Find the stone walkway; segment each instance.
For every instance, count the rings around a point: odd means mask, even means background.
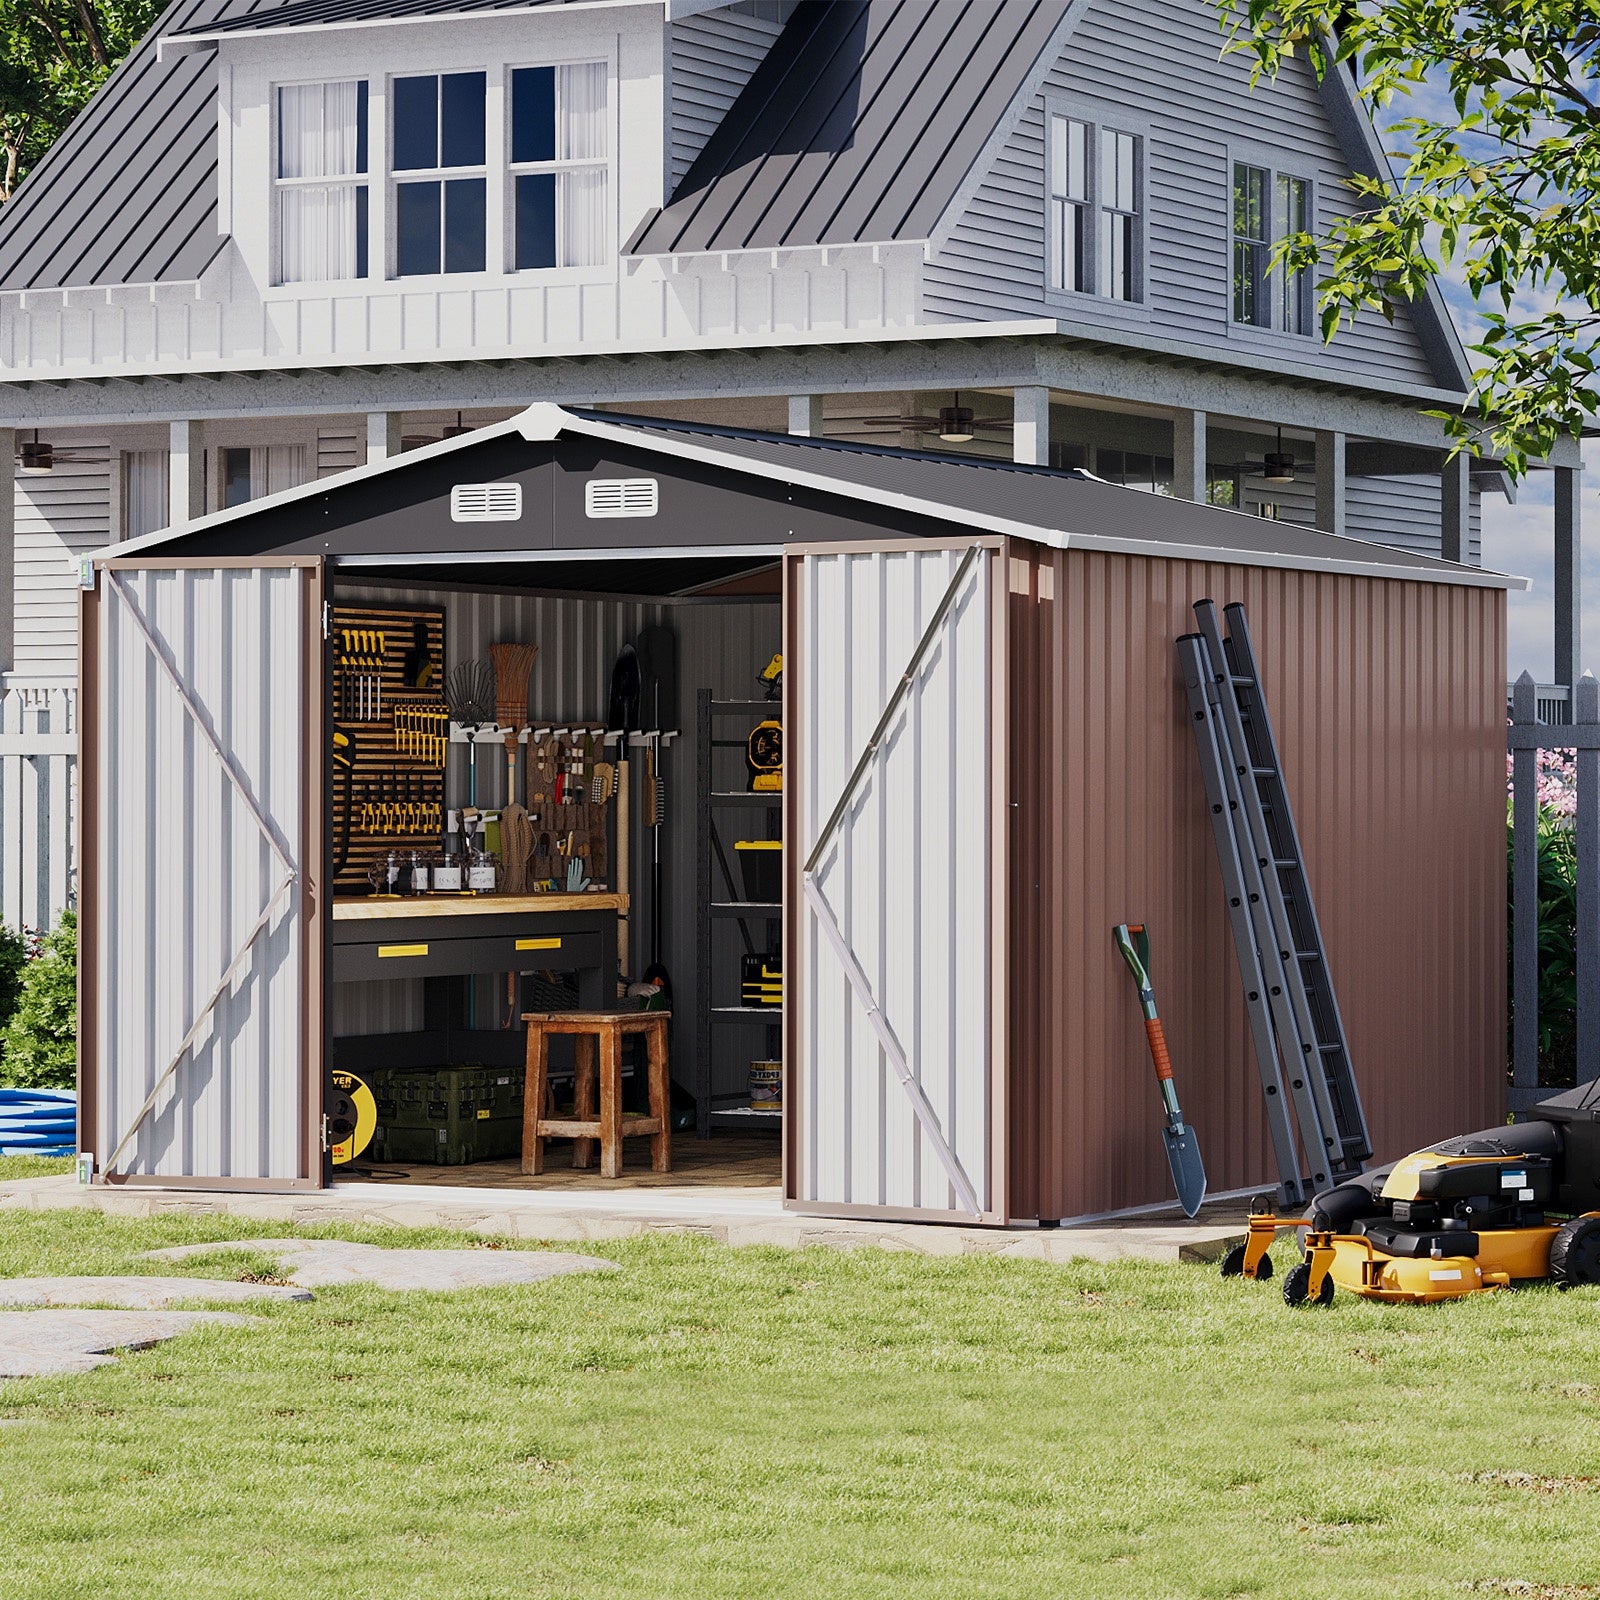
[[[945,1224],[812,1218],[787,1211],[775,1190],[702,1187],[561,1191],[341,1182],[326,1190],[273,1195],[98,1186],[82,1190],[72,1174],[0,1183],[0,1209],[90,1208],[121,1216],[224,1215],[298,1225],[341,1223],[445,1228],[528,1240],[595,1241],[659,1233],[693,1233],[733,1245],[896,1249],[930,1255],[984,1254],[1045,1261],[1142,1259],[1160,1261],[1215,1261],[1245,1236],[1245,1200],[1213,1201],[1193,1223],[1176,1214],[1126,1218],[1055,1229],[998,1229]]]
[[[8,1312],[4,1317],[5,1335],[0,1341],[0,1379],[86,1372],[113,1361],[113,1351],[145,1348],[208,1323],[245,1327],[251,1319],[231,1312],[50,1309]]]
[[[228,1303],[248,1301],[310,1301],[314,1297],[305,1287],[226,1280],[211,1280],[187,1277],[127,1276],[94,1276],[90,1277],[0,1278],[0,1308],[95,1306],[142,1310],[159,1310],[186,1303]],[[14,1326],[9,1320],[0,1318],[0,1329]]]

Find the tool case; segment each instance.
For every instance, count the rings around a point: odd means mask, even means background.
[[[374,1161],[453,1166],[520,1155],[525,1075],[514,1069],[464,1065],[425,1068],[376,1068],[367,1075],[376,1101],[378,1120],[369,1153]]]
[[[741,1005],[748,1007],[781,1007],[783,1003],[783,982],[781,953],[770,953],[741,956]]]

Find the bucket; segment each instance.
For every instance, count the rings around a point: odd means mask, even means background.
[[[777,1060],[755,1060],[750,1063],[748,1081],[750,1107],[759,1110],[777,1110],[782,1108],[782,1062]]]

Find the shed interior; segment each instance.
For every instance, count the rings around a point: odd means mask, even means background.
[[[345,1116],[345,1072],[370,1088],[377,1118],[370,1139],[332,1175],[471,1186],[568,1187],[601,1183],[593,1145],[552,1137],[540,1176],[523,1174],[525,1013],[615,1008],[622,984],[661,983],[667,1010],[673,1129],[672,1172],[652,1173],[649,1137],[625,1137],[623,1182],[776,1187],[781,1179],[781,770],[756,783],[749,739],[761,724],[764,750],[781,730],[779,572],[769,557],[699,558],[341,566],[333,573],[327,677],[333,738],[326,793],[326,830],[333,897],[325,974],[330,1116]],[[550,1041],[551,1114],[571,1116],[575,1089],[573,1040]],[[649,1113],[644,1041],[628,1040],[623,1047],[623,1111]]]

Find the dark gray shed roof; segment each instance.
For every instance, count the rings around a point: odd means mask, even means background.
[[[927,238],[1066,15],[1065,0],[804,0],[663,210],[644,220],[627,251],[641,255]]]
[[[212,23],[196,22],[170,31],[182,36],[268,31],[366,21],[377,21],[504,11],[522,11],[563,4],[582,3],[582,0],[288,0],[284,3]]]
[[[160,22],[119,67],[0,211],[0,289],[194,281],[224,243],[217,232],[216,69],[210,54],[157,60],[157,40],[163,32],[250,11],[269,9],[276,0],[174,0]]]

